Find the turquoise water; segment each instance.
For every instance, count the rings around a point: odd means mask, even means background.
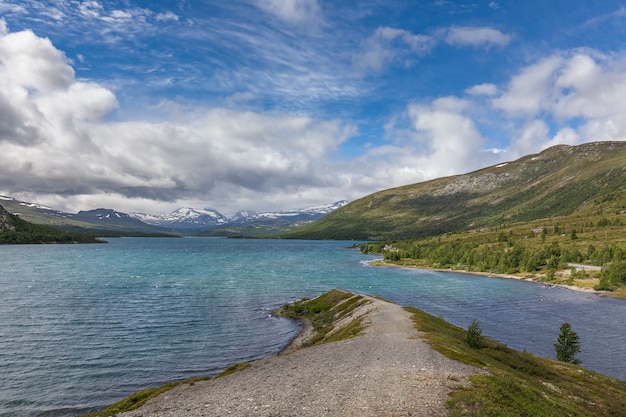
[[[40,246],[0,246],[0,416],[71,416],[104,407],[142,388],[197,375],[216,374],[231,364],[278,353],[299,330],[293,321],[271,316],[271,311],[285,303],[336,288],[382,296],[403,305],[413,305],[465,328],[474,319],[480,320],[485,334],[513,347],[553,358],[559,326],[568,320],[581,337],[583,366],[626,380],[626,302],[526,282],[447,273],[367,266],[369,257],[347,247],[351,242],[259,240],[196,238],[175,239],[122,238],[104,245]]]

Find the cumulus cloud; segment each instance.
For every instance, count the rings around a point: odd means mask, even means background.
[[[382,189],[470,171],[497,162],[499,157],[492,152],[488,153],[483,151],[486,140],[481,134],[472,118],[471,111],[473,102],[453,96],[439,98],[425,103],[412,103],[407,106],[403,121],[395,120],[386,126],[390,144],[370,148],[367,152],[355,160],[351,172],[359,172],[364,174],[354,176],[351,181],[352,186],[363,190]]]
[[[537,63],[525,68],[517,75],[513,77],[506,91],[499,97],[494,100],[495,106],[511,114],[522,115],[534,115],[547,107],[555,72],[563,62],[559,56],[553,56],[544,59]]]
[[[483,45],[488,46],[494,45],[501,46],[507,45],[511,40],[511,36],[503,33],[499,30],[488,27],[453,27],[448,30],[446,38],[446,42],[452,45],[471,46],[479,46]]]
[[[514,142],[519,144],[521,149],[544,148],[558,143],[575,144],[585,141],[626,140],[626,106],[622,98],[626,92],[626,64],[623,56],[606,56],[590,50],[584,51],[578,50],[553,55],[523,69],[515,76],[500,96],[493,99],[493,103],[496,108],[504,111],[513,120],[522,121],[524,127],[514,137]]]
[[[426,148],[429,152],[422,156],[421,166],[427,172],[426,176],[432,178],[433,174],[438,175],[444,173],[448,175],[461,172],[475,168],[476,159],[479,155],[479,150],[483,147],[485,140],[479,132],[472,118],[464,113],[470,102],[453,97],[445,97],[433,101],[430,106],[416,105],[409,106],[408,112],[412,120],[415,129],[425,140]]]
[[[74,77],[74,70],[66,64],[67,60],[63,53],[54,48],[49,39],[37,37],[32,31],[23,31],[15,33],[7,33],[5,24],[4,33],[0,40],[0,58],[3,62],[2,73],[2,78],[8,82],[17,84],[27,89],[32,89],[42,92],[47,92],[59,88],[65,88],[71,83]]]
[[[218,205],[238,204],[264,196],[254,208],[277,203],[276,196],[283,194],[295,202],[296,196],[327,188],[331,178],[323,167],[342,143],[355,133],[354,126],[335,120],[316,120],[307,116],[295,116],[279,113],[262,113],[215,108],[195,109],[183,119],[156,123],[144,121],[110,122],[105,118],[117,105],[115,94],[96,83],[76,80],[68,59],[46,39],[38,37],[29,31],[4,34],[0,40],[0,181],[11,193],[24,191],[62,195],[70,201],[87,201],[89,196],[99,196],[104,202],[108,199],[152,200],[171,202],[199,199],[216,201]]]

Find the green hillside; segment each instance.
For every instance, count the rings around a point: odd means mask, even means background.
[[[125,215],[123,217],[109,216],[104,220],[98,218],[97,214],[101,212],[115,212],[111,210],[100,209],[74,214],[67,213],[35,204],[22,202],[8,197],[0,198],[1,203],[8,212],[19,215],[20,218],[34,224],[47,226],[73,233],[105,237],[138,236],[173,236],[172,231],[149,225]]]
[[[16,216],[10,214],[0,205],[0,244],[38,244],[61,243],[104,243],[92,236],[64,231],[52,227],[34,224],[26,221]]]
[[[332,213],[318,221],[287,234],[283,237],[310,239],[345,239],[368,240],[413,239],[515,223],[558,217],[612,215],[626,211],[626,142],[597,142],[575,146],[559,145],[537,154],[524,157],[518,160],[489,167],[467,174],[437,179],[378,192],[355,201]]]

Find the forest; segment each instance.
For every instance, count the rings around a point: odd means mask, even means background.
[[[427,239],[371,242],[360,245],[362,253],[382,255],[385,262],[401,265],[502,274],[513,274],[547,282],[562,280],[565,275],[568,284],[573,285],[576,279],[595,279],[593,289],[612,291],[626,285],[626,247],[620,242],[608,237],[623,229],[621,217],[612,219],[602,218],[595,223],[580,223],[578,227],[558,225],[533,227],[528,225],[506,226],[485,230],[443,235]],[[580,264],[601,267],[600,273],[570,266],[570,264]],[[556,271],[567,271],[564,274]]]

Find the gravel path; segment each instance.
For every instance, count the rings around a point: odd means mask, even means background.
[[[121,415],[126,417],[167,416],[357,416],[442,416],[446,414],[445,402],[451,389],[467,383],[467,375],[484,372],[452,360],[435,351],[421,339],[410,318],[410,314],[397,305],[371,298],[371,302],[353,311],[353,315],[362,317],[365,325],[364,334],[352,339],[305,348],[254,362],[250,367],[222,378],[180,386],[150,401],[141,408]]]

